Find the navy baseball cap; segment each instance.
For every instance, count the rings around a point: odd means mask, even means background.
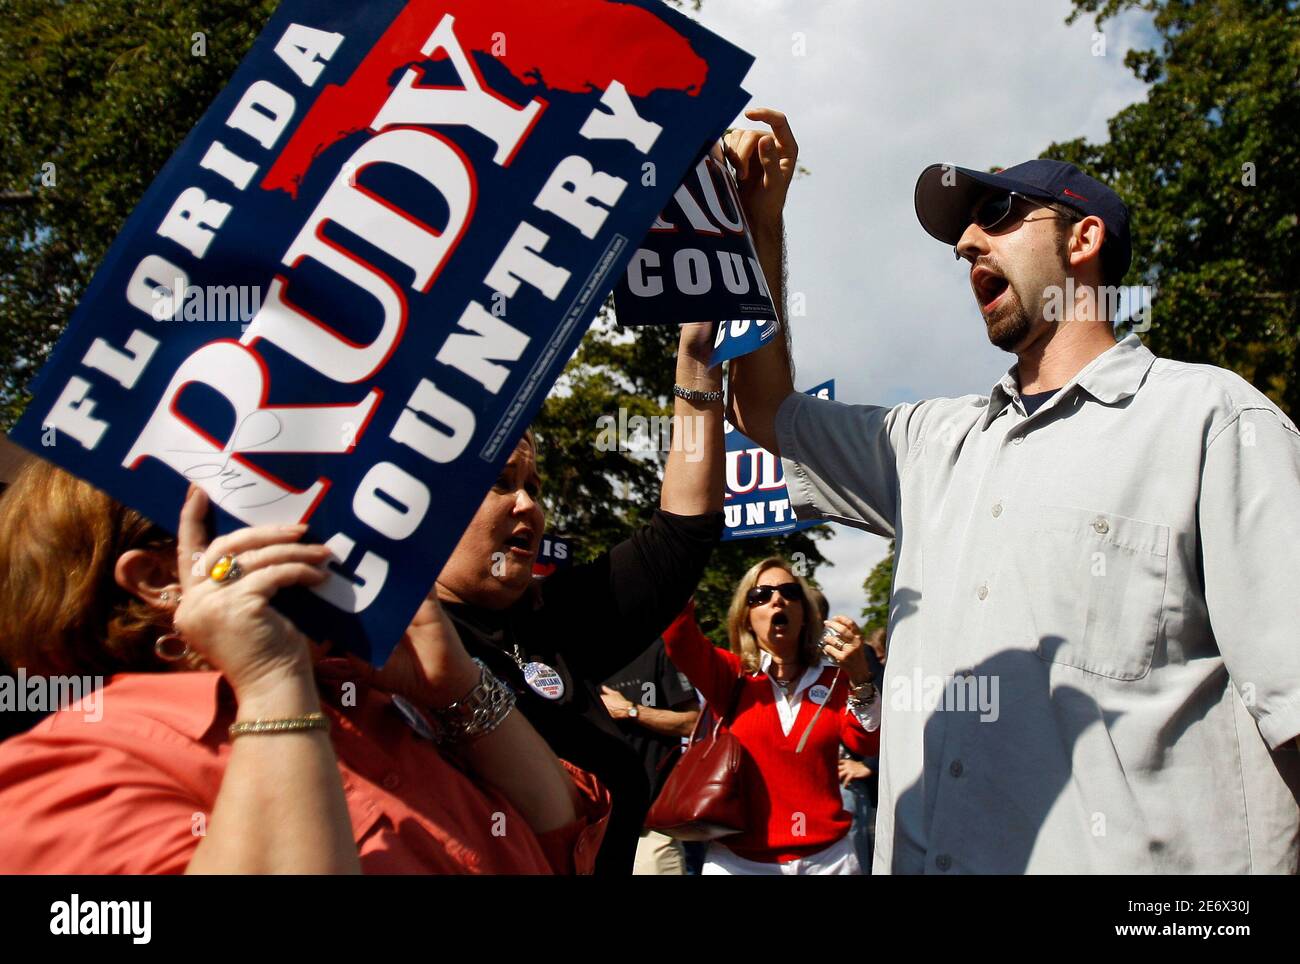
[[[1107,282],[1117,283],[1127,271],[1131,261],[1131,246],[1128,208],[1113,190],[1070,163],[1047,159],[1034,159],[993,174],[939,163],[928,166],[921,174],[915,186],[914,202],[918,219],[927,233],[948,245],[955,246],[969,225],[976,204],[988,190],[1013,191],[1034,199],[1053,202],[1101,219],[1106,230],[1102,254]]]

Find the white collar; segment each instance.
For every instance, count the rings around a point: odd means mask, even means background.
[[[803,692],[813,685],[820,677],[825,667],[835,663],[824,656],[817,665],[807,668],[793,688],[788,692],[776,683],[775,678],[767,673],[772,661],[771,653],[763,651],[760,661],[760,671],[767,674],[775,695],[778,713],[784,734],[789,735],[801,705]]]
[[[816,673],[818,676],[825,667],[837,665],[828,657],[822,656],[818,664],[805,670],[805,676],[809,673]],[[772,662],[772,654],[764,650],[760,650],[760,671],[766,674]]]

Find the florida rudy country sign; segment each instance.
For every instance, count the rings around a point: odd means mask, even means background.
[[[334,552],[331,578],[319,588],[276,599],[307,630],[380,663],[396,643],[477,506],[654,218],[701,149],[733,116],[751,57],[655,0],[286,0],[231,80],[149,189],[103,262],[37,385],[37,395],[14,433],[16,440],[167,526],[174,526],[189,481],[199,483],[215,502],[218,529],[301,521]],[[231,292],[252,292],[250,317],[216,311]]]

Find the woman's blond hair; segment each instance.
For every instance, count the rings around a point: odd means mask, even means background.
[[[740,580],[730,606],[727,625],[730,650],[740,657],[745,670],[752,673],[760,671],[762,652],[749,619],[748,591],[755,587],[761,575],[770,569],[782,569],[791,574],[801,591],[804,618],[799,640],[799,657],[804,666],[810,667],[818,665],[821,659],[821,652],[818,644],[823,630],[823,621],[819,609],[813,602],[811,586],[782,558],[773,556],[760,561],[750,568]]]

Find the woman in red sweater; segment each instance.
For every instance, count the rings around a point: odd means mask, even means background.
[[[851,815],[842,808],[837,766],[840,742],[856,753],[872,757],[878,753],[879,702],[863,652],[864,641],[853,620],[837,615],[823,624],[806,585],[781,558],[767,558],[750,569],[739,584],[730,609],[728,623],[730,651],[716,648],[700,631],[690,608],[663,634],[669,657],[689,678],[717,714],[736,704],[728,726],[749,756],[743,778],[749,821],[745,832],[711,843],[703,874],[861,874],[849,834]]]

